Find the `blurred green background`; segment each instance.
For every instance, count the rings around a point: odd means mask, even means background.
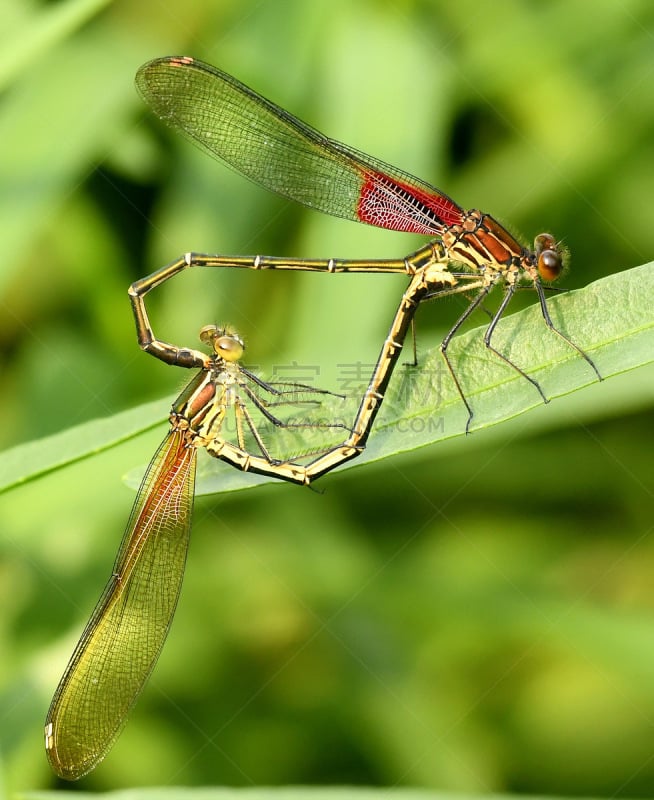
[[[282,484],[197,500],[186,580],[175,622],[157,669],[110,757],[81,786],[99,790],[151,784],[365,784],[465,791],[644,797],[654,792],[654,544],[651,373],[627,375],[617,401],[605,403],[614,381],[586,390],[559,426],[544,433],[534,413],[496,429],[323,479],[317,493]],[[417,0],[237,0],[33,2],[3,0],[0,66],[1,391],[3,449],[177,392],[187,377],[138,351],[126,291],[128,284],[187,251],[324,257],[400,257],[425,241],[325,217],[270,195],[207,158],[153,119],[132,88],[139,64],[159,55],[192,54],[226,70],[328,134],[438,184],[465,206],[485,209],[529,236],[548,229],[564,239],[573,254],[567,289],[650,260],[654,251],[654,7],[649,1]],[[42,746],[42,725],[53,690],[108,574],[134,497],[121,476],[149,459],[165,430],[149,433],[0,497],[0,751],[3,780],[10,789],[55,787]],[[373,362],[405,282],[402,277],[221,273],[184,274],[149,302],[156,331],[166,340],[193,346],[200,325],[220,321],[237,324],[248,341],[247,362],[271,370],[292,360],[321,367],[321,384],[332,387],[339,362]],[[431,346],[462,306],[453,300],[420,311],[420,346]]]

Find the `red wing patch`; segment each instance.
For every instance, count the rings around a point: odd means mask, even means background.
[[[362,222],[386,229],[430,235],[439,234],[447,227],[462,222],[463,210],[447,196],[436,191],[429,191],[380,173],[368,173],[362,187],[357,209],[358,219]]]

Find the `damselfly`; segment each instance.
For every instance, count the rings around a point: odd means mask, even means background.
[[[197,450],[201,448],[242,468],[301,483],[302,466],[272,457],[254,416],[280,427],[292,426],[276,417],[280,405],[304,405],[326,391],[302,384],[268,384],[239,363],[245,344],[234,331],[210,325],[202,329],[200,339],[213,348],[211,356],[194,349],[179,348],[154,338],[142,297],[153,282],[145,278],[133,298],[139,341],[146,350],[168,363],[200,369],[172,406],[170,430],[151,461],[140,486],[110,579],[77,645],[51,703],[45,726],[45,747],[53,770],[64,779],[75,780],[90,771],[107,753],[120,732],[131,709],[153,669],[171,624],[182,582],[191,526]],[[229,442],[223,434],[229,411],[233,414],[236,443]],[[300,422],[293,427],[342,428],[346,426]]]
[[[264,256],[244,257],[188,253],[167,268],[177,270],[192,266],[349,272],[403,272],[411,277],[380,358],[390,363],[378,366],[365,396],[374,397],[378,408],[385,387],[374,380],[381,375],[390,377],[418,302],[445,294],[474,293],[474,297],[440,344],[442,355],[468,413],[466,432],[474,415],[448,352],[450,340],[496,285],[504,284],[505,294],[485,331],[485,346],[532,384],[544,402],[548,401],[539,383],[493,345],[493,336],[500,319],[518,288],[525,285],[535,288],[545,325],[587,361],[598,379],[602,378],[589,355],[553,324],[547,306],[544,285],[558,279],[564,267],[565,250],[549,232],[537,235],[532,249],[525,247],[490,215],[477,210],[466,211],[442,191],[409,174],[325,136],[222,71],[190,57],[163,57],[145,64],[137,71],[136,84],[142,96],[162,120],[184,134],[209,154],[268,189],[322,212],[375,226],[438,237],[407,258],[383,260],[303,259]]]

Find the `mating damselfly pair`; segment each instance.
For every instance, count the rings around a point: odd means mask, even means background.
[[[516,291],[526,284],[536,291],[545,326],[569,345],[601,377],[591,358],[551,322],[544,287],[560,276],[565,254],[552,234],[536,235],[533,250],[525,247],[491,216],[477,210],[466,211],[442,191],[398,169],[326,137],[220,70],[188,57],[166,57],[141,66],[135,79],[141,95],[161,119],[194,141],[201,148],[264,187],[320,211],[375,226],[434,237],[426,246],[403,258],[383,260],[301,259],[265,256],[229,256],[188,253],[129,288],[140,347],[168,364],[199,370],[172,407],[169,432],[150,463],[138,493],[110,579],[84,631],[55,694],[45,723],[47,757],[57,774],[72,781],[92,770],[109,751],[155,664],[171,624],[183,576],[191,524],[197,449],[242,469],[305,485],[363,452],[419,305],[426,300],[457,294],[473,297],[440,345],[444,362],[468,414],[465,429],[469,429],[474,414],[447,348],[455,334],[498,284],[505,293],[484,334],[485,347],[529,382],[544,401],[548,400],[539,383],[492,344],[496,327]],[[290,425],[277,415],[284,406],[315,403],[327,391],[301,384],[269,384],[239,363],[245,346],[236,331],[211,325],[202,328],[201,338],[211,352],[173,345],[154,337],[145,306],[145,294],[190,267],[222,267],[343,273],[405,273],[408,280],[352,424],[320,424],[343,437],[338,444],[299,459],[277,457],[261,434],[258,419],[280,428]],[[234,419],[234,438],[225,436],[226,418]],[[300,432],[315,423],[294,423]]]

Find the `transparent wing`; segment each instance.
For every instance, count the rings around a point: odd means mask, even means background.
[[[55,694],[46,719],[46,751],[54,771],[63,778],[74,780],[89,772],[109,751],[155,664],[165,640],[176,606],[182,582],[189,540],[194,491],[196,448],[185,445],[181,432],[171,431],[153,457],[139,490],[110,579],[78,643]]]
[[[245,176],[274,192],[329,214],[385,228],[431,235],[440,233],[444,227],[461,221],[462,209],[442,191],[401,170],[329,138],[261,96],[226,73],[191,57],[165,57],[146,63],[137,72],[136,85],[144,99],[161,119],[182,133],[211,155],[220,159]]]

